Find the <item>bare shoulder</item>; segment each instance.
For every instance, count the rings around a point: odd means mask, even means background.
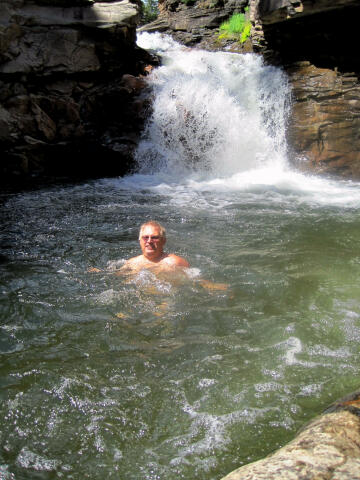
[[[187,268],[188,267],[190,266],[189,262],[183,258],[174,254],[168,254],[165,260],[167,264],[174,266],[178,266]]]

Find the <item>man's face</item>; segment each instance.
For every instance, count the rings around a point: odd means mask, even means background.
[[[147,258],[151,260],[155,260],[160,259],[163,253],[163,248],[165,244],[165,238],[161,237],[159,228],[155,226],[151,225],[146,225],[143,229],[141,233],[140,240],[140,245],[143,255]]]

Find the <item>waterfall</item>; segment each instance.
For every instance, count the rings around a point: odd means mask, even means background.
[[[139,176],[125,179],[122,183],[129,188],[155,187],[157,191],[175,192],[180,184],[186,184],[189,192],[212,189],[218,191],[278,192],[280,202],[292,196],[299,201],[319,204],[360,206],[360,191],[358,182],[331,179],[298,172],[291,167],[286,140],[286,128],[291,109],[291,90],[286,74],[279,68],[264,64],[262,57],[254,54],[241,55],[225,52],[209,52],[188,48],[180,45],[167,36],[157,33],[141,33],[138,38],[139,46],[156,53],[162,57],[162,66],[154,70],[147,80],[153,91],[153,111],[148,121],[136,154]]]
[[[196,173],[202,175],[226,177],[239,173],[270,167],[283,169],[286,165],[286,149],[285,130],[289,107],[290,90],[286,75],[278,68],[264,65],[261,57],[253,54],[242,55],[220,52],[209,52],[187,48],[160,34],[142,33],[137,41],[141,47],[159,52],[162,58],[162,66],[153,71],[149,79],[154,95],[153,110],[137,152],[137,162],[142,173],[165,171],[175,175]]]

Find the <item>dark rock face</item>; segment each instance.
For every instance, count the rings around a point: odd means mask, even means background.
[[[360,69],[360,58],[358,54],[358,20],[360,16],[360,4],[354,0],[321,0],[316,2],[309,0],[298,1],[292,0],[261,0],[257,2],[257,17],[262,26],[264,47],[262,51],[269,60],[283,66],[289,75],[293,88],[294,107],[289,127],[289,142],[299,167],[303,169],[360,179],[360,85],[359,79]]]
[[[307,60],[319,67],[337,69],[341,71],[360,71],[360,59],[357,53],[357,45],[358,41],[357,28],[360,10],[359,2],[352,0],[327,1],[313,2],[308,1],[298,2],[287,0],[261,0],[259,4],[259,15],[268,47],[277,54],[283,65],[290,62]],[[288,6],[280,7],[284,4],[297,4],[297,10]],[[269,4],[273,5],[273,9],[269,10]],[[275,9],[275,4],[280,6]]]
[[[329,69],[318,68],[308,62],[300,62],[287,69],[293,88],[294,103],[292,116],[289,127],[289,143],[297,160],[297,166],[301,169],[330,174],[334,174],[349,178],[360,179],[360,86],[358,77],[353,73],[342,73]]]
[[[138,4],[126,0],[110,3],[104,2],[40,0],[36,3],[20,0],[2,0],[0,7],[0,125],[1,171],[3,180],[38,175],[80,177],[122,174],[128,170],[132,161],[132,153],[149,107],[149,101],[144,89],[145,83],[138,75],[145,73],[146,65],[157,61],[135,45],[136,29],[140,9]]]

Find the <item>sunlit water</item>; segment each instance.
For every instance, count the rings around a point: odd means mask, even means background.
[[[189,51],[157,36],[144,36],[140,42],[163,52],[165,64],[150,77],[155,97],[154,113],[138,152],[140,172],[122,179],[103,180],[77,186],[54,187],[3,197],[2,216],[1,299],[1,378],[0,479],[193,479],[216,480],[240,465],[262,457],[290,440],[299,428],[332,401],[358,387],[360,324],[360,185],[355,183],[306,177],[288,169],[284,136],[290,93],[282,72],[262,65],[259,57]],[[168,249],[189,259],[192,268],[184,275],[157,277],[146,271],[127,279],[111,273],[128,258],[139,253],[137,239],[139,224],[150,217],[164,223],[168,232]],[[86,272],[92,265],[104,270],[98,274]],[[229,286],[224,290],[201,280]]]

